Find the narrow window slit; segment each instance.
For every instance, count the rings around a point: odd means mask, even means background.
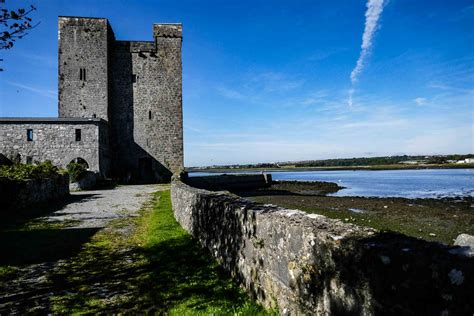
[[[27,141],[33,141],[33,129],[27,129]]]
[[[75,132],[75,140],[77,141],[81,141],[81,129],[76,129]]]

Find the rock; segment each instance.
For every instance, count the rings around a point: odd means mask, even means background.
[[[461,234],[459,235],[458,235],[454,243],[454,245],[461,246],[465,246],[474,247],[474,236],[467,234]]]
[[[470,257],[474,257],[474,236],[467,234],[459,234],[455,240],[454,245],[459,247],[454,248],[449,252],[451,253],[465,256]]]
[[[97,181],[100,177],[99,174],[94,172],[88,171],[83,178],[76,182],[70,183],[69,187],[70,191],[75,191],[91,189],[96,185]]]

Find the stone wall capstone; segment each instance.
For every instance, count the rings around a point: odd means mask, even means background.
[[[266,307],[277,308],[285,315],[472,315],[474,308],[474,260],[470,258],[449,253],[450,247],[409,237],[395,233],[380,233],[373,229],[345,223],[319,215],[268,205],[261,205],[221,192],[212,192],[195,188],[175,180],[171,188],[172,202],[175,218],[189,232],[240,282],[251,295]]]
[[[250,190],[270,187],[272,180],[272,174],[252,174],[232,175],[222,174],[224,175],[212,176],[198,176],[188,177],[185,182],[193,187],[198,188],[215,191],[220,191],[225,190],[229,191]]]

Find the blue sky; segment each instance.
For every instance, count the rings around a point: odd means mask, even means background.
[[[183,22],[183,91],[185,162],[186,166],[220,164],[264,162],[400,154],[474,153],[474,1],[400,0],[385,1],[370,39],[370,45],[355,82],[351,82],[351,75],[361,54],[362,37],[366,29],[367,0],[327,1],[166,1],[7,1],[6,5],[34,4],[39,8],[32,17],[42,23],[11,50],[0,52],[5,71],[0,74],[0,116],[57,116],[57,15],[108,17],[118,39],[129,40],[152,40],[152,22]],[[352,89],[352,106],[348,101]]]

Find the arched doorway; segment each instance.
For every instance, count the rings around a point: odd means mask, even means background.
[[[70,163],[75,163],[83,165],[88,171],[89,169],[89,165],[86,160],[80,157],[77,157],[70,161]]]

